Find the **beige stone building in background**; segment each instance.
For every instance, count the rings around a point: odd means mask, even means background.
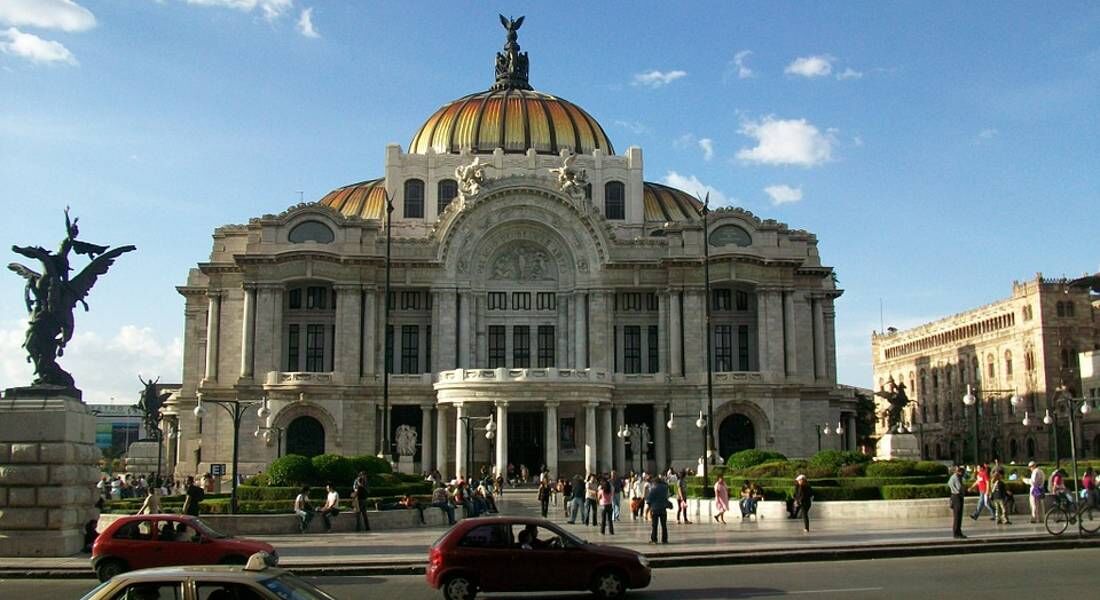
[[[1004,462],[1055,459],[1054,426],[1042,422],[1047,413],[1060,415],[1058,456],[1069,457],[1068,421],[1064,411],[1056,412],[1051,401],[1061,384],[1077,398],[1091,390],[1083,384],[1082,362],[1100,347],[1100,323],[1094,301],[1086,288],[1068,286],[1067,279],[1046,279],[1040,274],[1030,281],[1014,282],[1010,298],[900,332],[892,329],[871,335],[875,389],[889,388],[889,379],[904,385],[911,403],[905,410],[907,427],[918,436],[924,458],[973,461],[974,409],[962,403],[969,384],[978,399],[978,448],[983,461],[999,456]],[[1100,456],[1100,411],[1094,411],[1085,419],[1078,437],[1078,450],[1088,456]],[[885,400],[876,398],[878,436],[886,433]],[[1010,400],[1013,393],[1020,395],[1020,406],[1013,407]],[[1031,417],[1031,426],[1022,425],[1025,412]]]
[[[817,452],[816,429],[831,423],[830,448],[853,448],[855,406],[851,391],[836,385],[835,300],[840,296],[830,267],[821,264],[815,235],[734,207],[715,210],[709,219],[711,298],[704,294],[702,203],[681,190],[645,181],[641,147],[618,154],[597,119],[567,100],[530,88],[526,55],[511,41],[499,55],[493,87],[445,104],[419,128],[407,149],[387,147],[382,177],[338,188],[317,201],[214,230],[212,251],[178,289],[185,299],[186,325],[182,391],[168,403],[171,460],[178,475],[211,471],[232,461],[232,423],[225,412],[211,405],[201,422],[193,414],[197,398],[269,402],[272,415],[263,421],[250,409],[243,418],[240,455],[242,474],[257,472],[280,454],[384,454],[419,471],[438,468],[446,475],[463,474],[466,464],[546,466],[555,474],[696,466],[705,440],[695,423],[706,404],[706,301],[712,304],[715,447],[722,458],[742,448],[768,448],[799,457]],[[391,313],[385,315],[386,197],[392,198]],[[391,413],[389,435],[382,435],[384,374],[387,370]],[[491,414],[497,433],[491,441],[482,430]]]

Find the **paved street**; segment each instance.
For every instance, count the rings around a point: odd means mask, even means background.
[[[730,598],[769,598],[791,596],[819,599],[868,600],[881,598],[926,600],[943,598],[992,599],[1043,597],[1048,598],[1095,598],[1095,566],[1100,559],[1100,548],[1068,551],[1052,551],[811,563],[663,569],[655,571],[652,587],[629,595],[637,600],[664,598],[695,600]],[[405,600],[435,599],[441,597],[438,592],[427,587],[422,576],[389,576],[385,577],[333,577],[309,578],[340,599],[374,598],[401,598]],[[61,599],[77,598],[96,584],[90,580],[0,580],[0,597],[26,599],[46,597]],[[574,598],[587,596],[572,594],[526,595],[522,597],[553,598]],[[484,597],[506,598],[513,595],[492,594]]]

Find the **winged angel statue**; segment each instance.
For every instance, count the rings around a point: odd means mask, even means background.
[[[132,245],[111,248],[78,240],[79,231],[76,219],[70,219],[69,208],[65,208],[66,236],[55,253],[38,246],[12,246],[13,251],[26,257],[40,261],[43,271],[39,273],[20,263],[9,263],[8,268],[26,279],[25,300],[29,315],[29,325],[23,345],[28,354],[28,361],[34,364],[35,378],[32,384],[75,388],[73,377],[59,366],[56,359],[64,354],[65,345],[72,339],[74,328],[73,312],[78,302],[88,309],[85,299],[99,276],[104,275],[119,256],[137,248]],[[70,278],[69,252],[87,255],[92,260],[79,274]]]

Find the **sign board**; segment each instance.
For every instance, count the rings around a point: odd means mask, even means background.
[[[210,465],[210,472],[212,476],[219,477],[224,476],[226,472],[226,465],[223,463],[215,463]]]

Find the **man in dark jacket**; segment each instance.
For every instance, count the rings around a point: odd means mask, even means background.
[[[356,531],[370,531],[369,519],[367,515],[368,505],[369,486],[368,479],[366,472],[360,471],[357,477],[353,482],[352,493],[353,506],[356,512]]]
[[[658,525],[661,529],[661,544],[668,544],[667,511],[671,505],[669,499],[669,488],[662,477],[656,476],[646,497],[646,503],[649,507],[652,520],[650,544],[656,544],[658,539]]]
[[[198,516],[200,504],[204,497],[205,493],[203,489],[195,484],[193,477],[187,477],[185,488],[185,500],[183,506],[183,513],[192,516]]]

